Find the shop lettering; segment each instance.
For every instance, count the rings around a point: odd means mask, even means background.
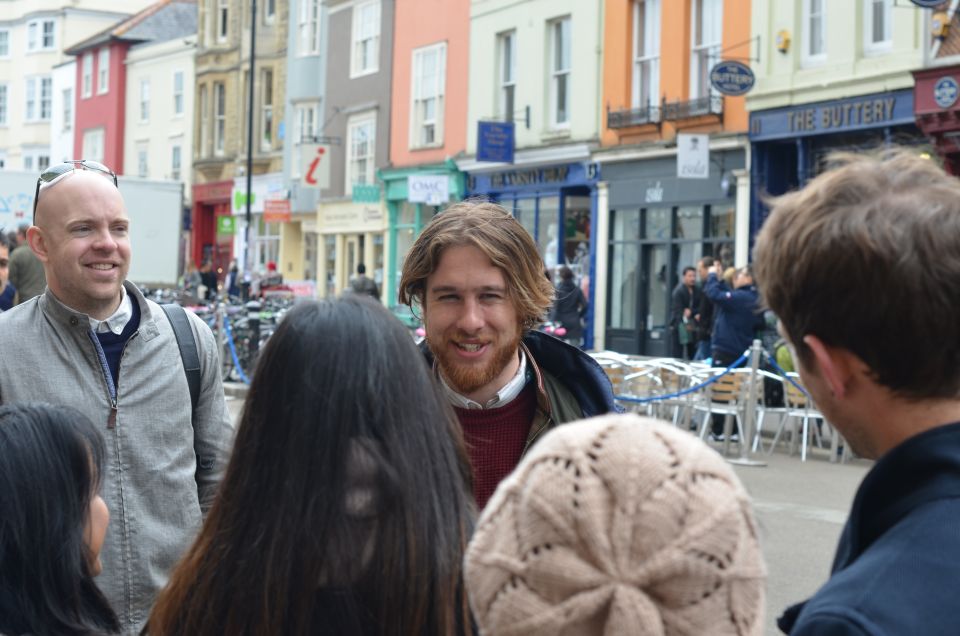
[[[569,172],[569,167],[565,166],[560,167],[534,170],[505,172],[493,174],[490,179],[491,187],[496,188],[546,183],[563,182],[567,180]]]
[[[645,194],[645,203],[659,203],[663,201],[664,191],[660,181],[657,181],[653,187],[647,187]]]
[[[869,124],[878,124],[892,120],[895,102],[894,98],[866,100],[839,105],[793,111],[787,114],[790,132],[806,132],[820,130],[840,129],[848,127]]]

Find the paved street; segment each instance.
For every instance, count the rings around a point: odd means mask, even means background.
[[[827,578],[835,546],[857,487],[873,463],[865,460],[852,460],[843,465],[829,463],[827,452],[814,449],[804,464],[798,456],[790,457],[783,453],[778,453],[769,458],[763,457],[769,464],[765,467],[735,467],[755,503],[769,574],[767,597],[766,634],[777,634],[775,619],[786,605],[805,598],[817,590]],[[236,419],[242,407],[242,398],[228,398],[228,406]]]

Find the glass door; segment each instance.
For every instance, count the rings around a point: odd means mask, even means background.
[[[644,245],[642,249],[643,277],[641,285],[642,313],[645,325],[643,353],[653,356],[669,356],[670,350],[668,319],[671,288],[669,278],[669,257],[668,246],[664,244]]]

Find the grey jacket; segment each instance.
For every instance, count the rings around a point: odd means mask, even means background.
[[[201,392],[192,426],[189,390],[173,330],[160,307],[146,298],[128,281],[124,286],[141,310],[140,324],[123,351],[116,390],[88,317],[64,306],[49,291],[0,315],[0,403],[41,401],[77,407],[101,427],[108,448],[102,478],[102,495],[112,515],[101,555],[104,573],[96,580],[118,614],[125,633],[139,633],[158,592],[166,583],[170,570],[193,541],[215,493],[232,443],[232,425],[225,403],[215,338],[204,322],[188,312],[198,346],[201,363]]]

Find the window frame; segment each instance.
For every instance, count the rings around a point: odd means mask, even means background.
[[[102,163],[104,161],[105,143],[105,129],[102,125],[87,129],[85,129],[81,135],[81,146],[82,156],[87,159],[98,161]],[[88,148],[88,140],[90,140],[90,146],[94,145],[92,141],[97,133],[99,134],[99,153],[94,152],[93,148]]]
[[[62,114],[63,118],[63,126],[62,130],[67,131],[71,130],[73,126],[73,116],[74,112],[73,95],[73,87],[60,90],[63,104],[63,110]]]
[[[382,9],[380,0],[366,0],[355,5],[352,9],[350,79],[377,73],[379,69],[379,62],[381,31]],[[369,66],[362,66],[364,45],[369,42],[370,44]],[[363,19],[365,10],[375,10],[369,26]],[[365,33],[364,29],[371,25],[375,32]]]
[[[52,116],[52,77],[48,75],[30,75],[25,78],[24,84],[25,88],[24,103],[25,107],[24,114],[24,122],[29,123],[49,122]]]
[[[276,0],[264,0],[263,15],[262,21],[264,25],[271,25],[275,23],[276,13]]]
[[[9,82],[0,82],[0,126],[6,127],[9,123],[10,97]]]
[[[297,54],[301,57],[320,55],[320,48],[321,4],[320,0],[300,0],[300,9],[298,21]]]
[[[150,111],[150,77],[145,77],[140,79],[139,84],[139,96],[138,100],[139,110],[139,123],[144,124],[149,123],[151,114]]]
[[[819,65],[827,61],[825,6],[825,0],[803,0],[802,7],[802,19],[801,56],[802,66],[806,67]],[[809,53],[813,42],[812,37],[812,21],[815,17],[819,20],[819,39],[822,49],[817,53]],[[820,7],[819,15],[811,11],[811,2],[818,2]]]
[[[723,27],[723,0],[691,0],[690,69],[689,100],[706,98],[718,94],[711,84],[709,76],[710,70],[721,58]],[[714,15],[707,25],[708,9],[713,9]],[[715,27],[715,33],[705,33],[710,27]],[[703,74],[699,75],[702,68]]]
[[[185,96],[184,92],[185,80],[185,75],[183,70],[175,70],[173,74],[172,82],[173,86],[173,113],[174,117],[181,117],[184,115],[185,103]],[[179,80],[179,89],[178,87]]]
[[[143,142],[138,142],[136,146],[137,158],[137,176],[141,178],[149,178],[149,143],[145,141]]]
[[[218,44],[228,43],[230,34],[229,25],[230,0],[217,0],[216,10],[215,39]]]
[[[47,52],[56,50],[56,20],[51,18],[39,18],[30,20],[26,24],[26,53]],[[45,42],[49,38],[49,45]]]
[[[104,46],[99,49],[97,53],[97,95],[107,94],[109,90],[110,70],[110,51],[109,46]]]
[[[93,93],[93,54],[90,50],[82,54],[81,65],[81,98],[86,99],[92,97]]]
[[[274,74],[272,68],[261,68],[260,97],[260,142],[259,146],[261,152],[269,152],[273,150],[273,146],[274,138],[273,134],[274,112],[274,88],[273,84]]]
[[[869,55],[887,52],[892,49],[893,41],[892,13],[893,7],[893,0],[863,0],[864,18],[862,22],[863,26],[864,52]],[[883,5],[879,7],[882,12],[882,23],[884,30],[884,40],[874,40],[874,29],[878,4]]]
[[[198,129],[199,138],[197,146],[199,157],[204,158],[209,156],[211,147],[210,142],[210,131],[211,115],[209,105],[209,90],[207,84],[200,84],[199,91],[198,104],[197,104],[199,124]]]
[[[0,30],[0,35],[3,38],[0,38],[0,42],[2,42],[2,48],[0,48],[0,59],[6,59],[10,57],[10,29],[5,28]]]
[[[225,153],[225,134],[226,112],[226,86],[224,82],[214,82],[213,85],[213,152],[215,156],[223,156]]]
[[[517,32],[515,28],[497,34],[497,81],[498,87],[497,110],[498,118],[504,121],[510,122],[514,121],[516,110],[516,63],[517,59],[516,48]]]
[[[632,19],[633,30],[631,46],[632,55],[631,72],[631,108],[635,109],[656,106],[660,101],[660,77],[659,72],[660,50],[661,0],[633,0]],[[643,96],[646,91],[648,100],[643,101]],[[645,7],[641,15],[641,6]]]
[[[320,106],[319,102],[313,101],[311,102],[303,102],[295,104],[295,120],[297,128],[294,139],[298,143],[312,143],[318,135],[319,125]],[[306,118],[306,113],[310,113],[309,118],[309,135],[304,134],[304,125]]]
[[[182,174],[182,148],[181,144],[171,144],[170,167],[171,167],[170,178],[173,180],[180,181]]]
[[[421,149],[441,147],[444,145],[444,132],[446,61],[447,42],[443,41],[417,48],[412,51],[411,82],[412,86],[411,95],[410,130],[409,149]],[[437,60],[434,86],[435,92],[429,97],[421,97],[421,86],[424,80],[422,76],[422,62],[426,55],[432,52],[437,54]],[[425,113],[422,119],[419,112],[429,99],[436,100],[433,119],[428,119]],[[433,139],[429,141],[422,141],[421,133],[425,131],[425,126],[433,126]]]
[[[370,185],[375,182],[376,174],[377,111],[367,111],[353,115],[348,119],[346,132],[345,183],[344,193],[351,196],[354,184]],[[363,158],[366,163],[364,171],[365,180],[361,182],[356,179],[355,163],[359,160],[355,153],[354,133],[365,126],[370,126],[370,131],[367,142],[367,153]]]
[[[552,130],[569,130],[571,123],[571,91],[570,80],[572,76],[572,18],[569,14],[552,19],[547,22],[548,34],[548,71],[547,75],[549,84],[548,97],[548,127]],[[559,107],[561,84],[563,95],[563,110]],[[564,66],[564,53],[566,58],[566,66]],[[560,50],[558,56],[558,37]],[[564,118],[560,119],[562,111]]]

